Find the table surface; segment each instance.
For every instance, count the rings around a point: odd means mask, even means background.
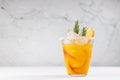
[[[0,80],[120,80],[120,67],[90,67],[88,75],[85,77],[79,77],[71,76],[67,75],[67,73],[65,67],[0,67]]]

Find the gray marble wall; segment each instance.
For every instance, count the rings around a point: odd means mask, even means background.
[[[120,66],[120,13],[120,0],[0,0],[0,65],[3,66],[49,66],[56,65],[54,66],[64,65],[63,59],[63,55],[61,45],[61,41],[58,39],[66,35],[66,31],[68,28],[72,29],[74,25],[75,20],[79,20],[82,24],[84,24],[88,26],[92,26],[95,30],[95,41],[93,49],[92,62],[90,63],[94,66]]]

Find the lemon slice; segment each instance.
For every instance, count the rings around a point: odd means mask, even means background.
[[[87,37],[94,37],[94,32],[93,28],[88,28],[86,34]]]

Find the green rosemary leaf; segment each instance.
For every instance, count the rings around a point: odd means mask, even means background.
[[[79,26],[78,19],[75,23],[75,26],[73,30],[75,33],[79,34]]]
[[[85,36],[86,35],[87,27],[83,27],[81,32],[82,36]]]

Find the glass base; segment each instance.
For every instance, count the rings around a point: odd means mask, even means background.
[[[84,77],[88,75],[86,74],[69,74],[70,76],[77,77]]]

